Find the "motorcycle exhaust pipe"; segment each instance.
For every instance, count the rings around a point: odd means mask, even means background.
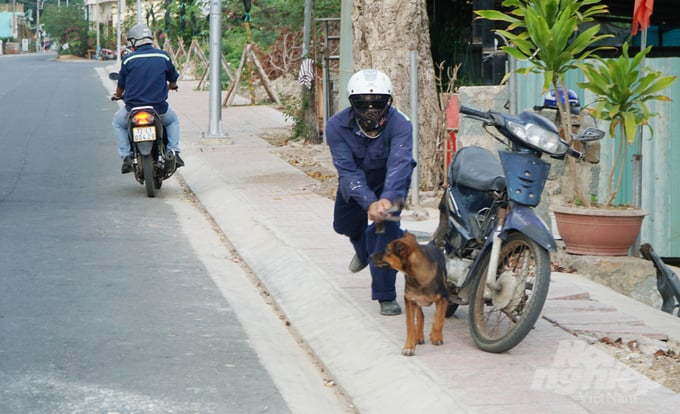
[[[171,151],[169,151],[165,153],[164,158],[164,164],[163,171],[166,178],[168,178],[175,172],[176,168],[176,159],[175,154]]]

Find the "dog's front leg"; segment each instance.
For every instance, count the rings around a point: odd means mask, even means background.
[[[441,297],[436,303],[436,307],[435,312],[430,338],[432,345],[442,345],[444,341],[443,340],[443,327],[445,319],[446,310],[448,305],[447,299]]]
[[[415,316],[415,309],[416,305],[407,298],[405,296],[405,306],[406,328],[407,333],[405,342],[404,346],[402,350],[402,355],[407,356],[411,356],[415,355],[416,339],[416,327],[414,322]]]
[[[413,306],[415,310],[416,322],[416,327],[417,337],[416,344],[425,344],[424,335],[424,315],[422,307],[414,302]]]

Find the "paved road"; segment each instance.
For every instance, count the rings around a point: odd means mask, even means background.
[[[342,411],[341,404],[321,376],[270,307],[262,301],[244,269],[175,178],[166,182],[156,200],[147,198],[143,189],[130,175],[122,176],[109,124],[117,104],[106,100],[107,93],[93,67],[102,64],[93,62],[56,62],[53,55],[0,57],[0,272],[0,413],[186,413],[259,413]]]

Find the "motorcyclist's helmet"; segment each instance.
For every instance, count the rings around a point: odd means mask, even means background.
[[[127,40],[130,47],[135,48],[144,45],[153,43],[153,36],[151,30],[147,25],[142,23],[138,23],[131,27],[129,31]]]
[[[390,79],[384,72],[374,69],[364,69],[355,73],[349,80],[347,86],[347,94],[349,101],[354,113],[355,120],[364,134],[370,138],[377,138],[383,130],[386,122],[386,115],[392,102],[392,84]]]
[[[571,111],[577,114],[580,110],[580,101],[575,91],[568,89],[567,92],[567,97]],[[545,108],[558,109],[557,104],[557,100],[554,89],[551,89],[545,94],[543,106]],[[560,100],[561,103],[564,103],[564,89],[560,88],[559,90]]]

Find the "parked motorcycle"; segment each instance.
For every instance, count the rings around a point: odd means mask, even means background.
[[[172,176],[176,170],[176,157],[172,151],[167,151],[167,142],[166,130],[162,123],[161,117],[152,106],[139,106],[131,108],[128,123],[128,136],[133,154],[133,171],[135,179],[141,184],[145,186],[148,197],[155,197],[155,191],[160,189],[164,180]],[[117,79],[117,73],[112,73],[108,76],[113,80]],[[112,100],[117,100],[122,98],[111,97]]]
[[[567,155],[582,159],[583,154],[561,139],[554,124],[536,113],[527,110],[516,116],[495,111],[484,112],[461,105],[460,112],[465,116],[482,122],[485,130],[506,148],[498,152],[498,158],[489,150],[474,146],[462,148],[455,155],[448,169],[446,189],[439,206],[440,222],[433,236],[434,242],[446,252],[450,303],[446,316],[452,316],[459,305],[469,305],[469,323],[472,336],[478,347],[487,352],[500,353],[512,349],[524,339],[540,316],[549,288],[551,268],[549,251],[557,247],[550,229],[533,209],[538,205],[551,165],[541,159],[543,153],[562,160]],[[588,128],[580,134],[571,136],[574,141],[593,141],[603,138],[604,132],[594,128]]]

